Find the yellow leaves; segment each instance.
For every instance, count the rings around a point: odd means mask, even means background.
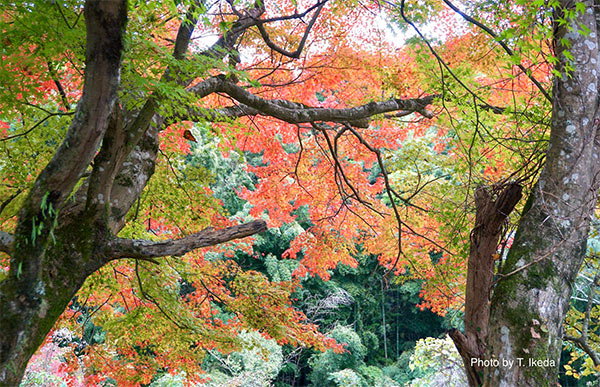
[[[573,377],[576,379],[578,379],[582,376],[578,374],[576,370],[572,368],[569,364],[565,364],[567,365],[564,365],[566,371],[565,374]]]
[[[584,361],[583,366],[583,371],[581,372],[581,376],[586,376],[600,373],[600,364],[599,366],[595,366],[591,358],[587,357]]]

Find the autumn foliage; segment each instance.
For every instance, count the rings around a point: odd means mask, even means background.
[[[544,100],[534,93],[531,78],[517,70],[516,64],[504,59],[482,32],[463,25],[446,9],[434,17],[445,43],[435,48],[468,87],[481,92],[479,100],[457,87],[457,79],[448,78],[440,82],[438,65],[428,47],[422,43],[397,44],[398,37],[373,21],[376,14],[389,18],[376,2],[331,1],[324,6],[298,59],[293,60],[267,47],[257,29],[247,31],[238,50],[239,57],[208,61],[199,79],[222,74],[262,98],[325,108],[347,108],[392,98],[418,98],[437,94],[439,100],[424,111],[379,115],[369,122],[343,124],[328,122],[292,124],[262,115],[195,123],[181,119],[160,132],[160,151],[154,176],[132,209],[119,236],[157,240],[187,236],[206,227],[223,228],[251,219],[264,219],[272,230],[301,219],[307,226],[293,238],[281,258],[299,261],[290,281],[271,282],[265,274],[245,268],[234,259],[239,253],[262,260],[253,246],[258,236],[159,260],[114,260],[89,277],[48,338],[49,343],[58,329],[66,327],[74,332],[101,327],[106,336],[86,345],[74,342],[62,372],[85,368],[85,384],[95,385],[110,377],[121,386],[149,384],[157,369],[203,379],[201,363],[208,350],[230,353],[239,347],[237,336],[241,330],[257,330],[281,344],[345,351],[293,306],[293,295],[307,275],[327,280],[338,265],[356,266],[358,254],[375,255],[386,273],[400,281],[423,279],[420,306],[441,315],[462,309],[472,205],[470,198],[473,187],[510,178],[515,170],[527,177],[536,174],[536,164],[519,157],[538,145],[510,141],[513,137],[543,139],[546,133],[528,120],[516,126],[492,110],[496,106],[526,110],[543,117]],[[10,36],[4,39],[0,80],[11,84],[1,99],[0,146],[3,154],[1,198],[17,197],[0,212],[2,230],[14,228],[18,203],[52,153],[81,94],[83,75],[82,29],[77,26],[77,8],[64,9],[68,35],[15,36],[27,42],[17,51]],[[181,101],[189,102],[177,87],[159,80],[167,65],[179,66],[171,54],[184,7],[131,3],[127,48],[123,64],[120,103],[134,110],[141,96],[165,95],[174,102],[161,105],[165,115],[177,116]],[[203,142],[213,142],[220,158],[243,160],[238,165],[255,183],[233,187],[233,195],[247,204],[247,213],[229,214],[222,199],[215,197],[214,171],[192,162]],[[209,34],[220,34],[236,22],[235,10],[225,1],[220,10],[201,19],[189,57],[202,50]],[[264,26],[274,44],[292,50],[299,45],[306,23],[285,19]],[[284,0],[268,5],[263,20],[304,11],[314,2]],[[36,28],[46,28],[53,22],[22,12],[22,5],[3,13],[3,28],[21,17]],[[541,55],[520,60],[534,78],[548,83],[551,68]],[[229,107],[232,98],[217,92],[193,102],[196,108]],[[8,260],[2,255],[1,269],[8,270]],[[468,119],[454,119],[468,110]]]

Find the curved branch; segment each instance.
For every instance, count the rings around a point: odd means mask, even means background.
[[[91,203],[102,206],[102,199],[98,200],[98,195],[108,200],[112,183],[119,168],[143,136],[154,117],[157,105],[157,97],[152,95],[146,102],[137,116],[129,125],[125,125],[124,120],[125,112],[117,105],[112,113],[109,127],[103,141],[102,148],[95,159],[93,172],[90,181],[88,197]],[[179,27],[174,45],[173,58],[183,60],[187,51],[193,33],[199,17],[197,9],[203,6],[199,0],[192,3]],[[186,84],[179,71],[174,66],[168,66],[160,79],[165,82],[174,81],[180,84]]]
[[[120,80],[120,68],[123,45],[123,36],[127,19],[127,9],[126,0],[117,2],[87,2],[85,8],[87,39],[85,76],[82,96],[76,110],[75,116],[64,140],[52,159],[39,175],[29,197],[29,205],[33,208],[38,208],[45,194],[51,193],[50,199],[56,209],[60,207],[90,163],[96,152],[107,126],[107,121],[115,101]]]
[[[0,214],[2,214],[2,213],[7,206],[17,197],[24,191],[20,188],[18,190],[11,195],[4,201],[0,204]]]
[[[216,230],[210,227],[199,232],[180,239],[161,241],[137,240],[117,238],[108,243],[105,252],[108,259],[133,258],[148,260],[159,257],[168,256],[180,256],[199,248],[211,246],[229,241],[246,237],[265,231],[267,229],[266,222],[262,220],[256,220],[251,222]]]
[[[117,157],[113,157],[117,168],[121,168],[123,163],[143,137],[148,128],[154,124],[161,128],[163,123],[156,113],[158,105],[163,97],[153,93],[146,101],[141,109],[124,129],[126,133],[126,144],[118,153]],[[232,26],[230,30],[223,34],[214,45],[195,56],[198,57],[218,59],[223,57],[232,50],[235,44],[244,32],[255,24],[255,20],[265,11],[260,7],[253,7]],[[189,10],[177,33],[173,55],[175,59],[183,60],[198,20],[197,9],[202,7],[203,2],[198,0]],[[174,67],[169,66],[162,75],[161,81],[166,82],[173,81],[182,86],[187,87],[195,77],[183,74]]]
[[[186,114],[176,114],[165,121],[165,125],[169,125],[179,121],[188,121],[199,122],[203,121],[210,122],[221,122],[245,116],[250,116],[261,115],[260,111],[257,110],[244,105],[236,105],[220,108],[201,108],[193,107],[189,108]]]
[[[572,342],[582,349],[592,360],[596,367],[600,366],[600,359],[599,354],[590,347],[586,340],[582,337],[576,337],[565,335],[564,339]]]
[[[292,52],[286,50],[276,45],[271,39],[268,33],[264,27],[265,21],[257,21],[257,27],[260,33],[263,40],[268,47],[277,52],[285,56],[296,59],[300,57],[300,55],[303,50],[311,30],[323,8],[327,1],[326,0],[313,6],[317,8],[305,31],[301,40],[296,50]]]
[[[66,93],[61,83],[51,62],[48,59],[46,62],[49,73],[56,87],[66,111],[70,110],[70,104],[67,97]],[[60,6],[57,5],[57,6],[60,11]],[[62,15],[62,10],[61,13]]]
[[[352,108],[328,108],[314,107],[299,103],[280,99],[265,99],[253,94],[222,76],[217,76],[203,81],[187,89],[201,97],[217,92],[223,92],[242,104],[240,107],[228,107],[220,109],[190,109],[190,116],[186,117],[181,116],[177,118],[189,120],[218,118],[221,113],[225,117],[237,117],[245,115],[258,115],[270,116],[292,124],[322,121],[327,122],[350,123],[356,127],[368,127],[368,119],[375,115],[397,111],[410,112],[417,112],[428,118],[432,118],[433,114],[425,108],[430,104],[440,95],[432,95],[421,98],[407,99],[394,99],[378,102],[372,102]]]
[[[221,86],[221,91],[227,94],[239,102],[257,110],[262,114],[274,117],[290,123],[302,123],[319,121],[340,122],[351,122],[366,119],[375,115],[399,110],[425,113],[425,107],[433,102],[437,95],[414,99],[395,99],[379,102],[371,102],[367,104],[351,108],[344,108],[340,109],[312,107],[285,100],[268,100],[257,96],[230,81],[224,80]]]

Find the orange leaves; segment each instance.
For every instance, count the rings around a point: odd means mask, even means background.
[[[188,141],[196,142],[190,131],[193,123],[187,122],[181,122],[183,123],[174,124],[168,127],[167,129],[160,132],[160,146],[161,150],[183,154],[189,154],[190,150],[190,145]]]
[[[95,282],[92,293],[83,292],[81,302],[93,312],[88,317],[84,308],[68,312],[63,317],[63,323],[69,326],[72,332],[78,332],[81,321],[94,321],[98,328],[106,332],[107,341],[86,346],[77,358],[71,351],[68,363],[70,372],[75,372],[82,364],[86,370],[86,384],[93,385],[109,378],[116,380],[119,385],[136,386],[149,383],[157,369],[184,370],[191,379],[202,378],[201,363],[206,350],[216,350],[223,354],[239,349],[238,335],[241,330],[259,330],[266,338],[274,338],[281,344],[313,347],[320,350],[331,348],[341,352],[341,347],[321,334],[315,325],[307,323],[305,316],[292,307],[290,296],[298,284],[290,282],[271,283],[264,274],[254,271],[244,271],[235,261],[215,258],[206,251],[170,259],[159,267],[153,264],[121,261],[111,264],[89,280]],[[177,267],[177,272],[168,269]]]
[[[301,278],[307,272],[314,276],[317,275],[326,280],[330,278],[329,270],[336,268],[339,264],[343,264],[353,267],[357,267],[357,262],[352,255],[356,252],[356,240],[349,235],[349,239],[344,237],[344,228],[336,229],[334,227],[323,229],[323,225],[320,224],[301,234],[292,241],[290,247],[283,255],[283,257],[296,258],[300,252],[302,254],[301,265],[294,275]]]

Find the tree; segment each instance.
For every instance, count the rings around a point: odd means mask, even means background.
[[[179,256],[196,249],[252,235],[265,230],[267,224],[260,220],[219,229],[209,228],[178,239],[156,241],[122,238],[117,235],[125,224],[127,215],[154,173],[159,148],[159,133],[169,124],[183,120],[216,121],[245,116],[266,116],[296,125],[311,123],[315,130],[326,133],[328,129],[320,122],[341,123],[360,138],[351,125],[362,126],[375,115],[391,112],[430,114],[424,109],[435,97],[392,99],[344,108],[318,107],[282,99],[262,98],[247,89],[257,83],[234,70],[241,51],[238,45],[244,35],[257,30],[249,39],[254,42],[260,39],[271,50],[285,57],[298,58],[315,23],[328,1],[310,4],[302,11],[294,10],[296,1],[285,6],[290,12],[268,18],[264,2],[249,3],[223,2],[233,17],[223,16],[219,25],[222,31],[216,43],[200,52],[189,54],[188,49],[199,19],[209,14],[209,7],[201,0],[172,7],[159,5],[155,7],[115,0],[84,2],[7,4],[3,11],[4,44],[8,52],[4,59],[11,71],[3,73],[12,97],[3,100],[9,129],[23,112],[36,119],[30,108],[46,112],[47,116],[27,130],[32,131],[53,116],[71,119],[66,132],[46,165],[6,203],[20,195],[18,214],[11,232],[1,231],[0,250],[10,256],[8,273],[0,285],[0,385],[13,386],[19,383],[29,359],[87,278],[113,260],[129,258],[149,262],[164,256]],[[291,52],[279,45],[279,38],[268,26],[273,23],[288,24],[310,15],[310,19],[295,50]],[[66,90],[57,73],[57,64],[77,83],[77,71],[81,71],[81,93]],[[56,87],[56,99],[43,102],[38,89],[41,81]],[[174,40],[169,35],[169,21],[183,15]],[[159,26],[157,42],[153,43],[146,29]],[[62,22],[54,25],[43,15],[48,11]],[[218,95],[226,96],[236,104],[223,106]],[[24,31],[30,27],[41,29],[35,37]],[[74,38],[75,44],[65,47],[62,38]],[[75,111],[70,111],[72,98],[79,98]],[[148,52],[156,53],[157,62],[148,61]],[[139,65],[146,66],[147,73],[135,73]],[[201,100],[215,102],[211,108],[197,102]],[[6,141],[27,134],[6,135]],[[161,20],[157,16],[161,11],[167,15]],[[29,122],[29,117],[21,116],[21,122]],[[24,74],[26,82],[16,82]],[[85,35],[80,17],[83,12]]]
[[[553,24],[552,40],[556,65],[552,93],[542,92],[552,103],[551,131],[544,165],[524,207],[508,257],[494,279],[493,274],[495,247],[499,236],[498,221],[507,216],[521,196],[520,187],[510,184],[493,197],[482,188],[475,193],[477,220],[471,235],[471,253],[469,259],[465,314],[465,336],[454,331],[454,339],[465,363],[471,385],[553,385],[557,379],[560,352],[562,345],[562,323],[567,311],[572,287],[586,252],[586,243],[597,199],[599,170],[597,130],[598,82],[596,63],[598,56],[597,27],[597,4],[590,2],[575,3],[559,1],[553,3],[551,8]],[[515,361],[508,366],[487,366],[477,360],[501,361]],[[494,32],[462,12],[464,18],[494,37]],[[511,55],[510,48],[501,42],[502,47]],[[453,4],[445,1],[455,11],[460,12]],[[491,291],[490,305],[485,302]],[[487,237],[492,238],[488,247]],[[520,357],[523,365],[517,364]],[[525,8],[524,13],[533,12]]]
[[[329,350],[314,356],[311,360],[313,371],[310,376],[310,378],[314,385],[334,385],[334,380],[330,376],[337,371],[358,369],[359,365],[363,364],[363,360],[366,353],[366,349],[361,342],[360,338],[350,327],[337,326],[330,333],[337,341],[345,344],[347,351],[341,354],[337,354]]]
[[[598,99],[596,3],[559,1],[526,3],[478,2],[465,13],[449,1],[360,4],[339,1],[221,2],[210,7],[202,1],[177,4],[129,4],[117,1],[6,4],[2,21],[5,69],[0,74],[9,91],[2,99],[3,140],[7,157],[2,209],[13,208],[0,233],[0,250],[10,256],[7,273],[0,286],[0,384],[17,385],[28,361],[87,278],[100,275],[116,261],[133,258],[129,271],[138,280],[137,291],[159,313],[172,316],[141,283],[167,269],[156,257],[175,256],[266,230],[263,219],[239,224],[197,201],[194,208],[206,215],[195,220],[193,232],[166,224],[164,213],[175,211],[175,205],[147,209],[148,231],[162,230],[165,241],[142,239],[124,228],[138,219],[139,204],[155,170],[175,167],[161,146],[174,134],[176,146],[184,150],[195,137],[180,122],[193,121],[216,133],[233,149],[259,154],[247,168],[258,179],[238,192],[251,205],[250,216],[264,216],[271,228],[291,222],[306,211],[310,227],[296,235],[284,256],[300,260],[293,278],[311,274],[327,279],[338,263],[355,266],[358,251],[369,251],[391,272],[424,280],[422,305],[442,314],[460,306],[466,268],[465,332],[452,332],[472,385],[550,385],[556,381],[563,323],[573,283],[581,265],[598,191]],[[203,260],[205,281],[173,275],[170,289],[186,284],[201,316],[221,306],[220,314],[234,313],[236,324],[261,331],[283,343],[318,345],[319,333],[287,305],[295,280],[271,284],[262,273],[242,269],[234,262]],[[371,18],[364,15],[380,7],[396,18],[403,29],[413,28],[424,45],[412,39],[405,48],[394,51],[386,41],[373,39]],[[410,160],[393,156],[410,130],[415,137],[436,136],[426,147],[436,162]],[[425,37],[418,23],[451,24],[448,14],[460,15],[471,27],[465,32],[450,32],[441,45]],[[512,245],[507,238],[497,247],[512,209],[522,210]],[[231,332],[215,322],[203,338],[232,346]],[[189,49],[199,28],[219,34],[213,46]],[[24,174],[19,150],[32,148],[35,159]],[[35,143],[18,146],[19,141],[42,127],[55,135],[37,135]],[[475,210],[455,199],[481,184],[475,191]],[[499,35],[473,16],[499,23],[504,31]],[[510,367],[486,367],[482,360],[514,361]],[[181,348],[203,346],[198,337],[181,340]],[[152,346],[141,342],[130,355],[152,352]],[[443,116],[426,109],[437,98]],[[474,212],[475,227],[469,235],[464,231]],[[529,198],[522,209],[518,203],[523,191]],[[198,224],[220,227],[198,231]],[[350,27],[355,23],[364,28],[359,34]]]

